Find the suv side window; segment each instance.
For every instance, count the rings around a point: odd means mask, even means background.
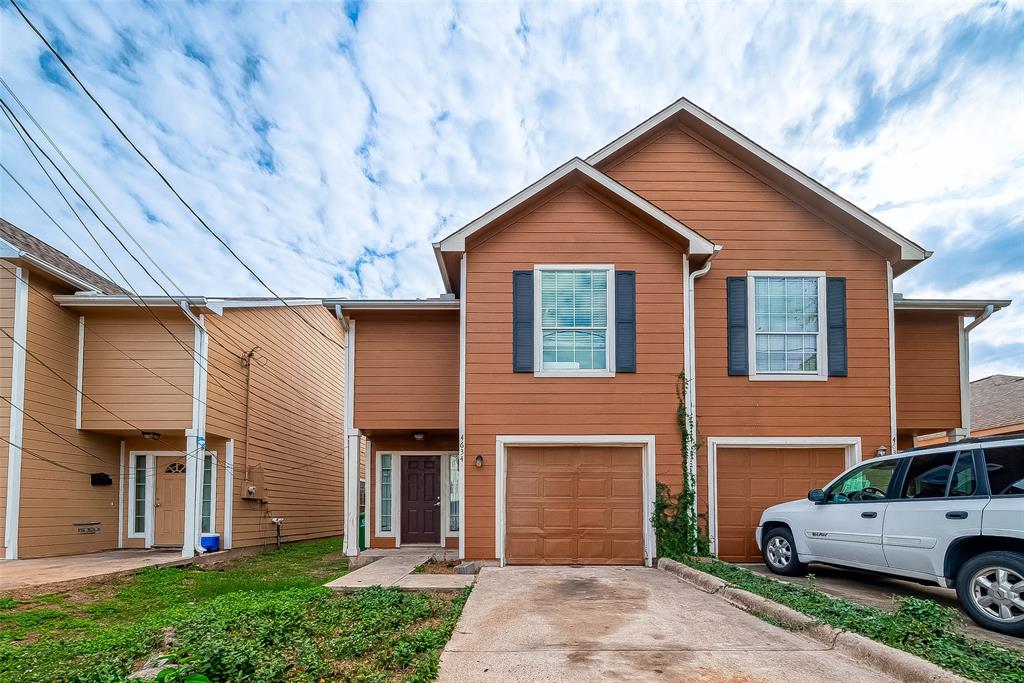
[[[1024,495],[1024,446],[1016,445],[991,448],[985,448],[985,455],[991,494],[995,496]]]
[[[863,466],[848,473],[828,489],[827,503],[867,502],[886,499],[890,483],[899,464],[899,460],[888,460],[879,463]]]
[[[947,496],[947,485],[949,484],[957,455],[955,451],[948,451],[939,453],[924,453],[913,457],[907,470],[902,491],[900,497],[904,499],[940,498]]]

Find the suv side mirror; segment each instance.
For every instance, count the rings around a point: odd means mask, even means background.
[[[807,499],[811,501],[816,503],[820,503],[824,502],[826,498],[825,493],[822,489],[811,489],[807,495]]]

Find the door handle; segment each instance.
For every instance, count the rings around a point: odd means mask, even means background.
[[[945,514],[946,519],[966,519],[968,516],[968,512],[964,511],[950,511]]]
[[[440,497],[438,497],[437,500],[434,505],[436,507],[440,507],[441,504]]]
[[[866,518],[870,519],[877,518],[877,512],[873,511],[869,511],[867,512],[862,512],[861,515],[862,518]]]

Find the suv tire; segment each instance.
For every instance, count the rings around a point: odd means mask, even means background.
[[[1024,636],[1024,610],[1019,603],[1024,597],[1024,554],[1010,551],[993,551],[980,554],[970,559],[961,566],[957,574],[956,589],[958,600],[963,608],[973,620],[986,629],[1014,636]]]
[[[772,573],[787,576],[800,576],[806,573],[807,565],[799,561],[792,533],[788,528],[776,527],[764,534],[762,541],[762,555],[765,564]]]

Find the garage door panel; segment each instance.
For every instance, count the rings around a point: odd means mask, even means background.
[[[720,447],[717,452],[717,499],[718,555],[722,560],[754,562],[761,558],[754,539],[754,532],[764,509],[776,504],[804,497],[809,489],[822,486],[844,469],[845,457],[843,448],[730,448]]]
[[[541,493],[540,479],[535,475],[533,476],[510,476],[507,481],[507,490],[509,496],[517,497],[540,497]]]
[[[510,447],[506,459],[508,481],[515,479],[531,479],[536,483],[507,486],[506,561],[511,564],[641,564],[643,560],[642,467],[641,449],[632,447]]]

